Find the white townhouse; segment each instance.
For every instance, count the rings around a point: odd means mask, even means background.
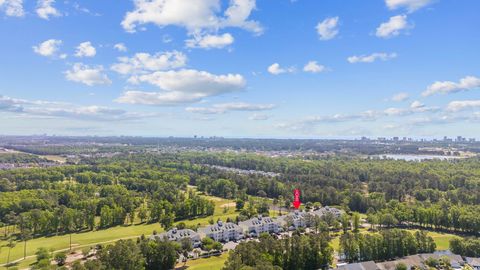
[[[288,229],[291,230],[297,229],[297,228],[306,226],[305,220],[304,216],[308,213],[295,210],[294,212],[278,217],[277,220],[281,226],[289,226]],[[291,222],[291,224],[288,223]]]
[[[261,233],[278,233],[280,230],[280,223],[276,220],[273,219],[269,217],[262,217],[262,215],[257,216],[259,217],[255,217],[245,221],[239,222],[239,226],[246,232],[246,234],[254,237],[258,237]]]
[[[475,270],[480,270],[480,258],[478,258],[466,257],[466,261],[468,265],[469,265]]]
[[[279,222],[280,226],[284,226],[289,225],[288,229],[291,230],[297,229],[297,228],[310,226],[313,224],[307,224],[308,220],[312,220],[307,218],[308,215],[312,216],[315,215],[321,217],[328,213],[332,213],[335,218],[339,218],[343,212],[336,208],[326,206],[317,210],[308,212],[296,210],[286,215],[278,217],[277,220]]]
[[[191,241],[192,245],[192,247],[196,248],[201,246],[201,241],[199,233],[196,232],[190,229],[183,229],[179,230],[176,228],[172,228],[172,229],[166,232],[160,234],[154,235],[151,236],[150,239],[162,239],[160,240],[166,239],[169,241],[175,241],[179,242],[183,239],[188,237]]]
[[[342,211],[336,208],[331,207],[327,206],[326,206],[312,212],[314,214],[320,217],[321,217],[326,214],[329,213],[333,214],[334,217],[338,218],[342,215]]]
[[[211,225],[201,229],[199,229],[200,234],[202,238],[206,236],[211,238],[216,241],[221,242],[226,242],[230,241],[243,239],[244,237],[243,231],[241,227],[234,223],[229,222],[225,223],[218,221],[217,224]]]

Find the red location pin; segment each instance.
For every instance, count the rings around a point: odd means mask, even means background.
[[[294,197],[293,206],[297,209],[299,208],[301,204],[300,199],[300,191],[299,189],[295,189],[294,192]]]

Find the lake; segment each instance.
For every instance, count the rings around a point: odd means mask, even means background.
[[[407,161],[419,161],[437,159],[442,160],[446,160],[462,158],[464,157],[457,156],[453,156],[433,155],[423,155],[403,154],[385,154],[381,155],[377,155],[373,157],[378,157],[384,159],[404,160]]]

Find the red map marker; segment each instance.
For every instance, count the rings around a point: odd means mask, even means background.
[[[300,197],[300,191],[299,189],[295,189],[294,192],[294,197],[293,206],[297,209],[299,208],[301,204]]]

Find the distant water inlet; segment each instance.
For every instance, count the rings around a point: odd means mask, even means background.
[[[251,174],[255,174],[264,176],[269,177],[277,177],[281,175],[278,173],[261,171],[257,170],[245,170],[236,168],[220,166],[216,165],[202,164],[202,165],[220,170],[232,172],[239,174],[247,175]]]
[[[379,155],[371,156],[376,158],[385,159],[403,160],[408,161],[415,161],[434,160],[434,159],[443,160],[460,159],[466,157],[460,156],[455,156],[435,155],[418,155],[398,154],[382,154],[384,155]]]

